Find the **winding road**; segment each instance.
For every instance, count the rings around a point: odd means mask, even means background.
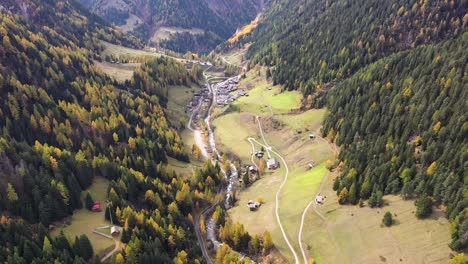
[[[210,66],[203,71],[206,84],[210,92],[213,95],[210,106],[206,115],[204,121],[207,126],[209,134],[208,143],[210,146],[217,159],[220,159],[220,154],[216,148],[214,134],[210,123],[212,110],[216,99],[216,91],[210,81],[230,79],[226,77],[207,77],[206,72],[213,66]],[[200,217],[203,215],[207,219],[212,210],[218,205],[220,201],[217,201],[207,208],[206,208],[198,215],[196,215],[194,220],[195,232],[201,248],[204,257],[207,263],[214,264],[209,254],[206,244],[205,238],[204,238],[200,229]],[[207,153],[206,147],[206,142],[204,142],[201,131],[193,127],[193,119],[196,114],[198,114],[201,103],[200,101],[199,103],[192,113],[188,121],[187,127],[194,133],[195,142],[201,150],[202,154],[205,159],[209,159],[213,162],[217,162]],[[234,165],[230,162],[231,169],[231,173],[228,178],[227,172],[221,168],[222,172],[228,180],[228,185],[226,188],[226,195],[225,202],[227,205],[233,187],[233,183],[238,176],[237,174],[237,170]],[[214,236],[210,238],[215,245],[219,243]]]
[[[270,146],[268,144],[264,136],[264,135],[260,120],[258,116],[256,116],[256,120],[257,120],[264,145],[256,140],[256,139],[249,137],[248,140],[252,144],[254,142],[264,147],[267,151],[269,158],[271,152],[280,158],[283,163],[285,167],[285,176],[275,195],[275,214],[277,222],[280,228],[282,234],[285,241],[292,253],[294,257],[296,264],[300,264],[299,258],[294,248],[289,240],[281,222],[279,214],[279,196],[283,187],[287,181],[289,173],[289,169],[285,160],[285,159]]]

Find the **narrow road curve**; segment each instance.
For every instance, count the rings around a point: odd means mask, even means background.
[[[103,263],[113,255],[119,251],[123,249],[123,244],[119,241],[117,241],[114,239],[115,243],[116,241],[115,245],[114,249],[103,257],[102,257],[100,261]]]
[[[306,214],[311,205],[314,211],[322,220],[327,221],[326,217],[317,210],[315,204],[315,197],[314,197],[311,202],[307,205],[303,212],[301,219],[300,227],[298,235],[298,240],[303,258],[304,259],[304,263],[308,263],[307,256],[303,246],[302,239],[302,232]],[[318,191],[316,195],[317,195],[321,192],[324,180],[322,180],[321,184]],[[329,173],[329,171],[326,176],[324,177],[328,177]]]
[[[256,119],[258,123],[260,129],[261,135],[265,144],[262,144],[253,138],[248,138],[249,141],[253,141],[262,146],[267,150],[269,157],[270,157],[269,151],[270,153],[270,151],[281,159],[285,167],[286,173],[285,171],[285,176],[275,195],[275,211],[276,219],[282,233],[284,239],[294,256],[295,262],[296,264],[300,264],[299,258],[297,254],[289,240],[283,227],[279,214],[279,196],[283,187],[287,181],[289,173],[289,169],[285,160],[280,154],[273,150],[271,146],[269,146],[264,136],[262,126],[261,128],[261,123],[258,116],[256,116]]]
[[[258,166],[255,162],[255,146],[254,144],[250,139],[249,137],[248,140],[252,147],[251,161],[256,168],[258,172]]]
[[[259,116],[256,116],[256,120],[258,124],[259,128],[262,138],[263,141],[265,146],[264,147],[267,152],[267,155],[270,159],[271,157],[270,153],[269,151],[271,150],[271,146],[269,146],[265,139],[263,131],[260,120],[259,121]]]
[[[312,207],[314,211],[322,220],[327,221],[326,217],[317,210],[316,206],[315,197],[314,197],[311,202],[307,205],[303,212],[301,219],[300,227],[298,236],[298,240],[303,258],[304,259],[304,263],[307,263],[307,256],[303,246],[302,233],[304,223],[307,212],[311,206],[313,206]],[[336,157],[337,154],[337,150],[331,147],[330,143],[324,139],[325,138],[319,136],[318,138],[325,142]],[[324,181],[323,179],[317,192],[316,196],[321,193],[323,186]],[[329,176],[330,172],[329,171],[325,177]]]
[[[197,217],[195,217],[194,223],[196,235],[198,239],[202,253],[205,259],[208,264],[213,264],[213,262],[208,252],[205,240],[201,232],[200,227],[200,216],[206,214],[215,208],[218,204],[218,202],[215,203],[209,207],[204,209]]]
[[[247,71],[247,67],[243,66],[239,66],[232,63],[227,60],[224,56],[220,55],[221,60],[227,64],[228,64],[232,66],[240,68],[244,71]]]

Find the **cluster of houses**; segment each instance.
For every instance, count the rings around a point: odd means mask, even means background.
[[[186,111],[189,112],[193,112],[199,105],[201,102],[201,108],[206,108],[206,111],[209,107],[210,103],[212,99],[212,95],[209,90],[207,85],[205,85],[200,92],[197,92],[193,94],[193,96],[192,100],[187,103],[186,107]],[[198,118],[200,117],[196,117],[194,118]]]
[[[242,96],[248,96],[248,94],[242,89],[238,89],[237,86],[240,80],[239,77],[235,77],[227,80],[216,85],[216,105],[219,107],[223,107],[233,102]]]
[[[223,107],[233,102],[242,96],[248,96],[244,89],[239,89],[237,86],[240,80],[240,77],[235,77],[219,83],[214,86],[216,95],[216,100],[215,104],[219,107]],[[205,85],[200,92],[194,93],[192,100],[187,103],[186,108],[186,112],[190,113],[195,111],[195,109],[199,109],[197,116],[193,116],[196,120],[202,117],[204,113],[203,112],[208,110],[213,99],[213,95],[210,91],[207,85]]]

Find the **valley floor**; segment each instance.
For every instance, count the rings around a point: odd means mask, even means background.
[[[448,222],[441,211],[428,220],[417,220],[414,215],[415,207],[413,201],[406,201],[397,196],[385,196],[387,206],[375,209],[338,205],[336,193],[332,189],[332,182],[339,172],[331,172],[325,167],[336,159],[337,151],[335,145],[321,138],[321,125],[326,113],[326,109],[299,111],[302,95],[297,92],[282,92],[280,86],[273,86],[265,78],[265,68],[254,68],[249,71],[239,85],[248,92],[249,96],[241,97],[229,107],[214,109],[212,122],[217,144],[220,150],[240,160],[244,164],[258,163],[258,158],[252,158],[253,150],[260,150],[261,144],[269,146],[280,155],[271,154],[281,162],[278,170],[266,170],[265,175],[237,194],[237,204],[228,211],[230,219],[241,222],[251,234],[261,234],[267,230],[271,232],[276,249],[269,257],[272,262],[281,263],[285,261],[302,263],[311,259],[321,263],[446,263],[451,252],[448,246],[450,239]],[[174,87],[169,91],[168,116],[173,124],[182,127],[187,123],[188,115],[185,111],[185,105],[199,88],[194,87]],[[99,223],[90,223],[94,216],[79,212],[74,215],[72,224],[63,230],[71,235],[89,232],[82,227]],[[128,79],[134,65],[97,64],[107,73],[118,78]],[[170,159],[170,163],[176,172],[189,177],[202,162],[191,156],[192,163],[185,163]],[[185,128],[180,132],[188,154],[195,142],[193,132]],[[113,245],[113,241],[101,241],[89,234],[97,253]],[[385,211],[391,211],[397,224],[389,228],[382,226],[382,218]],[[254,213],[246,205],[247,201],[259,198],[266,202]],[[242,51],[237,51],[224,57],[230,63],[238,65],[243,56]],[[108,51],[133,54],[138,51],[121,50],[113,46],[108,46]],[[325,200],[323,206],[314,202],[316,195],[324,196]],[[82,213],[88,222],[80,221]],[[213,76],[218,76],[220,72],[213,72]],[[278,191],[278,205],[275,199]],[[98,183],[92,188],[100,188]],[[99,225],[104,220],[100,216]],[[280,222],[285,233],[281,231]]]
[[[449,224],[442,212],[435,213],[432,218],[425,220],[418,220],[414,214],[415,209],[414,202],[402,200],[400,196],[389,196],[383,197],[388,204],[382,208],[373,209],[368,207],[338,205],[336,193],[332,189],[333,179],[337,176],[337,172],[329,172],[325,165],[333,161],[337,153],[334,145],[321,138],[320,128],[327,109],[303,111],[292,110],[299,108],[300,95],[293,92],[280,92],[280,87],[273,87],[265,79],[263,69],[253,69],[247,73],[247,78],[241,81],[240,86],[248,90],[249,97],[244,97],[235,102],[231,109],[216,110],[217,114],[213,123],[218,144],[223,151],[239,158],[245,164],[251,164],[252,147],[247,139],[251,137],[263,143],[255,117],[260,117],[266,140],[279,154],[283,155],[289,169],[289,174],[284,186],[280,191],[278,208],[280,220],[286,234],[285,239],[275,216],[275,194],[283,181],[286,173],[284,163],[279,170],[269,171],[252,185],[242,190],[238,196],[237,206],[229,210],[229,215],[234,222],[239,220],[251,234],[261,234],[266,230],[271,232],[276,247],[291,263],[295,262],[295,253],[301,263],[305,262],[303,254],[307,260],[313,259],[318,263],[446,263],[452,253],[448,246],[450,241]],[[385,211],[391,211],[397,224],[389,228],[382,225],[382,219]],[[260,197],[266,202],[256,211],[252,213],[245,204],[250,200],[255,200]],[[313,201],[317,194],[326,198],[323,206]],[[303,228],[300,238],[299,229],[303,217]],[[286,239],[292,244],[294,252],[289,248]],[[309,138],[310,134],[316,135],[315,141]],[[236,61],[237,56],[226,56]],[[309,163],[315,166],[308,171]],[[304,213],[305,208],[311,203],[309,209]],[[256,151],[261,147],[257,144]],[[302,243],[303,253],[299,244]]]

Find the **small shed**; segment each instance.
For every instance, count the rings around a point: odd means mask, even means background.
[[[269,158],[267,161],[267,165],[268,169],[273,170],[278,168],[279,166],[279,161],[278,163],[277,159],[273,158]]]
[[[313,140],[316,139],[316,135],[314,134],[309,134],[309,138]]]
[[[260,159],[261,158],[264,156],[264,152],[262,151],[256,151],[255,154],[256,157]]]
[[[118,227],[114,225],[114,226],[111,227],[111,232],[112,236],[116,236],[120,235],[120,231],[119,227]]]
[[[319,195],[317,195],[315,199],[315,202],[318,204],[323,204],[324,202],[324,197]]]

